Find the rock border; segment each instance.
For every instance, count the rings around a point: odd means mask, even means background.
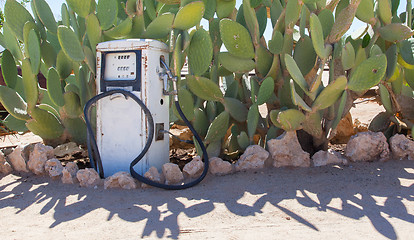
[[[344,154],[330,149],[326,151],[319,151],[310,158],[309,154],[301,148],[295,132],[286,132],[277,138],[268,141],[268,151],[257,145],[250,145],[234,165],[229,162],[217,157],[209,158],[209,174],[215,176],[222,176],[237,172],[262,169],[269,166],[278,167],[319,167],[333,164],[340,165],[346,165],[350,162],[360,162],[385,161],[392,158],[401,160],[405,159],[414,161],[414,141],[401,134],[397,134],[390,138],[388,143],[382,132],[360,132],[351,137],[346,147]],[[48,175],[54,180],[60,180],[65,184],[78,184],[82,187],[97,188],[102,185],[104,189],[115,188],[129,189],[144,188],[151,187],[134,179],[128,172],[118,172],[105,179],[101,179],[96,171],[91,168],[79,169],[76,163],[68,162],[64,168],[56,156],[68,155],[80,153],[82,149],[75,144],[71,143],[58,147],[54,149],[41,143],[19,145],[7,156],[0,150],[0,174],[10,174],[14,172],[31,172],[37,175]],[[204,169],[204,165],[200,157],[196,156],[193,160],[186,164],[181,172],[177,164],[171,163],[164,164],[160,173],[157,168],[152,167],[145,173],[145,177],[154,181],[167,184],[180,184],[199,177]]]

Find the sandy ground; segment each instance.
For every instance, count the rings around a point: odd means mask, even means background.
[[[29,175],[0,175],[0,239],[137,239],[141,238],[188,239],[382,239],[414,239],[414,161],[394,161],[382,163],[361,163],[344,166],[331,166],[301,169],[294,168],[266,169],[261,171],[240,173],[219,177],[208,176],[202,183],[190,189],[179,191],[169,191],[157,189],[122,190],[118,189],[104,190],[102,186],[95,189],[82,188],[77,185],[66,185],[48,178]],[[10,135],[8,140],[3,138],[1,147],[18,143]],[[359,120],[363,122],[373,117],[368,115],[358,115]],[[36,141],[29,134],[20,141]],[[364,113],[365,102],[357,105]]]

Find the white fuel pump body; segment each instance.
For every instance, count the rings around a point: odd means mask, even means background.
[[[160,170],[163,164],[169,162],[169,138],[161,131],[169,128],[169,96],[163,94],[163,82],[158,75],[165,70],[159,63],[162,56],[167,64],[169,55],[168,48],[164,43],[154,40],[130,39],[98,43],[96,50],[96,72],[97,94],[114,89],[123,89],[131,92],[141,99],[150,111],[154,121],[154,138],[151,146],[146,154],[133,169],[142,176],[152,165]],[[103,167],[105,178],[117,172],[122,171],[129,172],[130,163],[140,154],[147,140],[149,127],[146,116],[139,105],[132,99],[120,94],[98,100],[96,107],[96,139]]]

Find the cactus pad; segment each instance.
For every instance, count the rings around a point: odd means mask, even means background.
[[[409,28],[405,25],[400,23],[392,23],[394,24],[389,24],[382,27],[378,30],[380,34],[381,37],[385,40],[391,42],[398,42],[413,36],[414,32]]]
[[[221,63],[223,67],[232,72],[241,73],[248,72],[252,70],[256,67],[256,65],[254,61],[250,59],[240,58],[235,56],[230,53],[226,52],[220,52],[218,56],[218,59],[220,63]]]
[[[236,22],[229,19],[222,19],[220,22],[220,35],[223,42],[228,51],[233,55],[237,57],[246,58],[254,58],[255,54],[254,53],[253,46],[250,35],[246,28],[240,24]]]
[[[210,65],[213,55],[213,44],[209,34],[207,31],[201,28],[194,33],[192,38],[188,50],[188,62],[191,72],[196,75],[200,75],[207,71]]]
[[[26,120],[30,119],[30,118],[27,112],[27,105],[26,103],[18,93],[14,90],[8,87],[0,85],[0,100],[5,109],[14,117],[21,120]]]
[[[177,29],[185,30],[190,28],[193,27],[199,23],[202,18],[204,14],[205,9],[204,2],[202,1],[196,1],[188,4],[181,8],[180,9],[177,13],[176,17],[174,21],[173,27]]]
[[[221,101],[223,98],[223,94],[217,84],[207,78],[189,75],[186,76],[187,84],[192,92],[199,97],[205,100],[212,101]]]
[[[56,34],[57,32],[57,26],[56,21],[51,10],[49,6],[45,0],[33,0],[33,2],[35,6],[38,17],[39,15],[40,20],[43,24],[51,33]]]
[[[243,103],[241,103],[238,99],[234,98],[225,97],[223,103],[224,106],[226,111],[229,112],[230,116],[232,117],[239,122],[243,122],[246,121],[248,112],[247,108],[245,107]]]
[[[59,42],[65,54],[74,61],[79,62],[84,60],[85,58],[81,45],[77,36],[70,28],[62,25],[58,27],[58,36]]]
[[[205,140],[206,143],[211,143],[219,140],[223,138],[225,135],[227,131],[229,123],[229,120],[230,116],[228,112],[224,111],[225,112],[220,113],[212,122],[209,128],[208,129],[207,134]]]
[[[267,102],[272,95],[274,91],[274,87],[275,87],[274,81],[272,77],[268,77],[262,81],[257,97],[257,104],[260,105],[261,105]]]
[[[342,94],[346,87],[347,81],[346,77],[344,76],[339,76],[334,82],[327,85],[317,97],[315,101],[313,102],[312,109],[315,110],[319,110],[324,109],[334,104]]]
[[[375,56],[371,57],[365,60],[360,64],[359,64],[351,75],[348,84],[348,89],[355,91],[360,91],[367,90],[372,87],[378,84],[382,80],[384,76],[386,71],[387,59],[384,53],[383,55]]]
[[[65,102],[63,97],[62,84],[58,73],[55,68],[50,68],[47,75],[47,87],[49,96],[54,103],[58,106],[62,107],[63,106]]]
[[[2,54],[1,63],[2,69],[1,69],[4,81],[8,87],[14,89],[16,85],[18,71],[17,70],[15,60],[13,56],[10,52],[9,50],[5,49]]]
[[[95,1],[93,0],[68,0],[66,1],[69,7],[80,16],[84,18],[90,13],[90,12],[95,10]]]
[[[153,20],[148,26],[144,35],[145,36],[149,38],[157,39],[162,38],[168,35],[171,30],[174,18],[174,14],[170,13],[165,13]]]
[[[21,4],[14,0],[7,0],[4,6],[4,13],[6,20],[7,18],[7,23],[10,29],[19,40],[24,41],[23,34],[23,30],[25,23],[29,21],[34,23],[34,20],[30,13]]]

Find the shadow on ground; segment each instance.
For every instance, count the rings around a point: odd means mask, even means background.
[[[414,160],[382,163],[360,163],[342,167],[335,166],[318,168],[298,169],[267,169],[262,171],[242,173],[221,177],[208,176],[206,180],[196,187],[181,191],[168,191],[156,189],[118,190],[119,189],[105,190],[101,187],[97,189],[87,189],[74,185],[65,185],[47,178],[28,176],[16,177],[16,180],[0,187],[0,209],[14,206],[18,214],[35,204],[44,204],[39,214],[52,213],[55,222],[48,227],[53,228],[62,223],[77,219],[98,209],[104,209],[109,212],[107,219],[96,219],[111,221],[116,214],[123,221],[134,222],[146,221],[144,229],[136,229],[138,237],[150,236],[155,233],[157,237],[170,238],[177,238],[182,234],[193,230],[187,226],[180,226],[177,215],[184,214],[190,219],[220,211],[217,207],[225,206],[228,211],[237,216],[257,216],[261,214],[265,204],[270,204],[279,209],[289,218],[314,231],[319,231],[317,222],[312,222],[301,216],[301,211],[292,210],[282,201],[295,199],[302,209],[316,209],[324,212],[329,211],[356,220],[367,217],[377,231],[385,237],[391,239],[397,239],[397,232],[387,218],[395,218],[414,224],[414,216],[407,211],[404,201],[414,201],[414,184],[410,181],[414,179]],[[248,196],[253,196],[254,201],[248,204],[243,201]],[[330,204],[334,199],[341,204]],[[409,179],[408,183],[403,185],[401,181]],[[0,176],[0,180],[6,176]]]

